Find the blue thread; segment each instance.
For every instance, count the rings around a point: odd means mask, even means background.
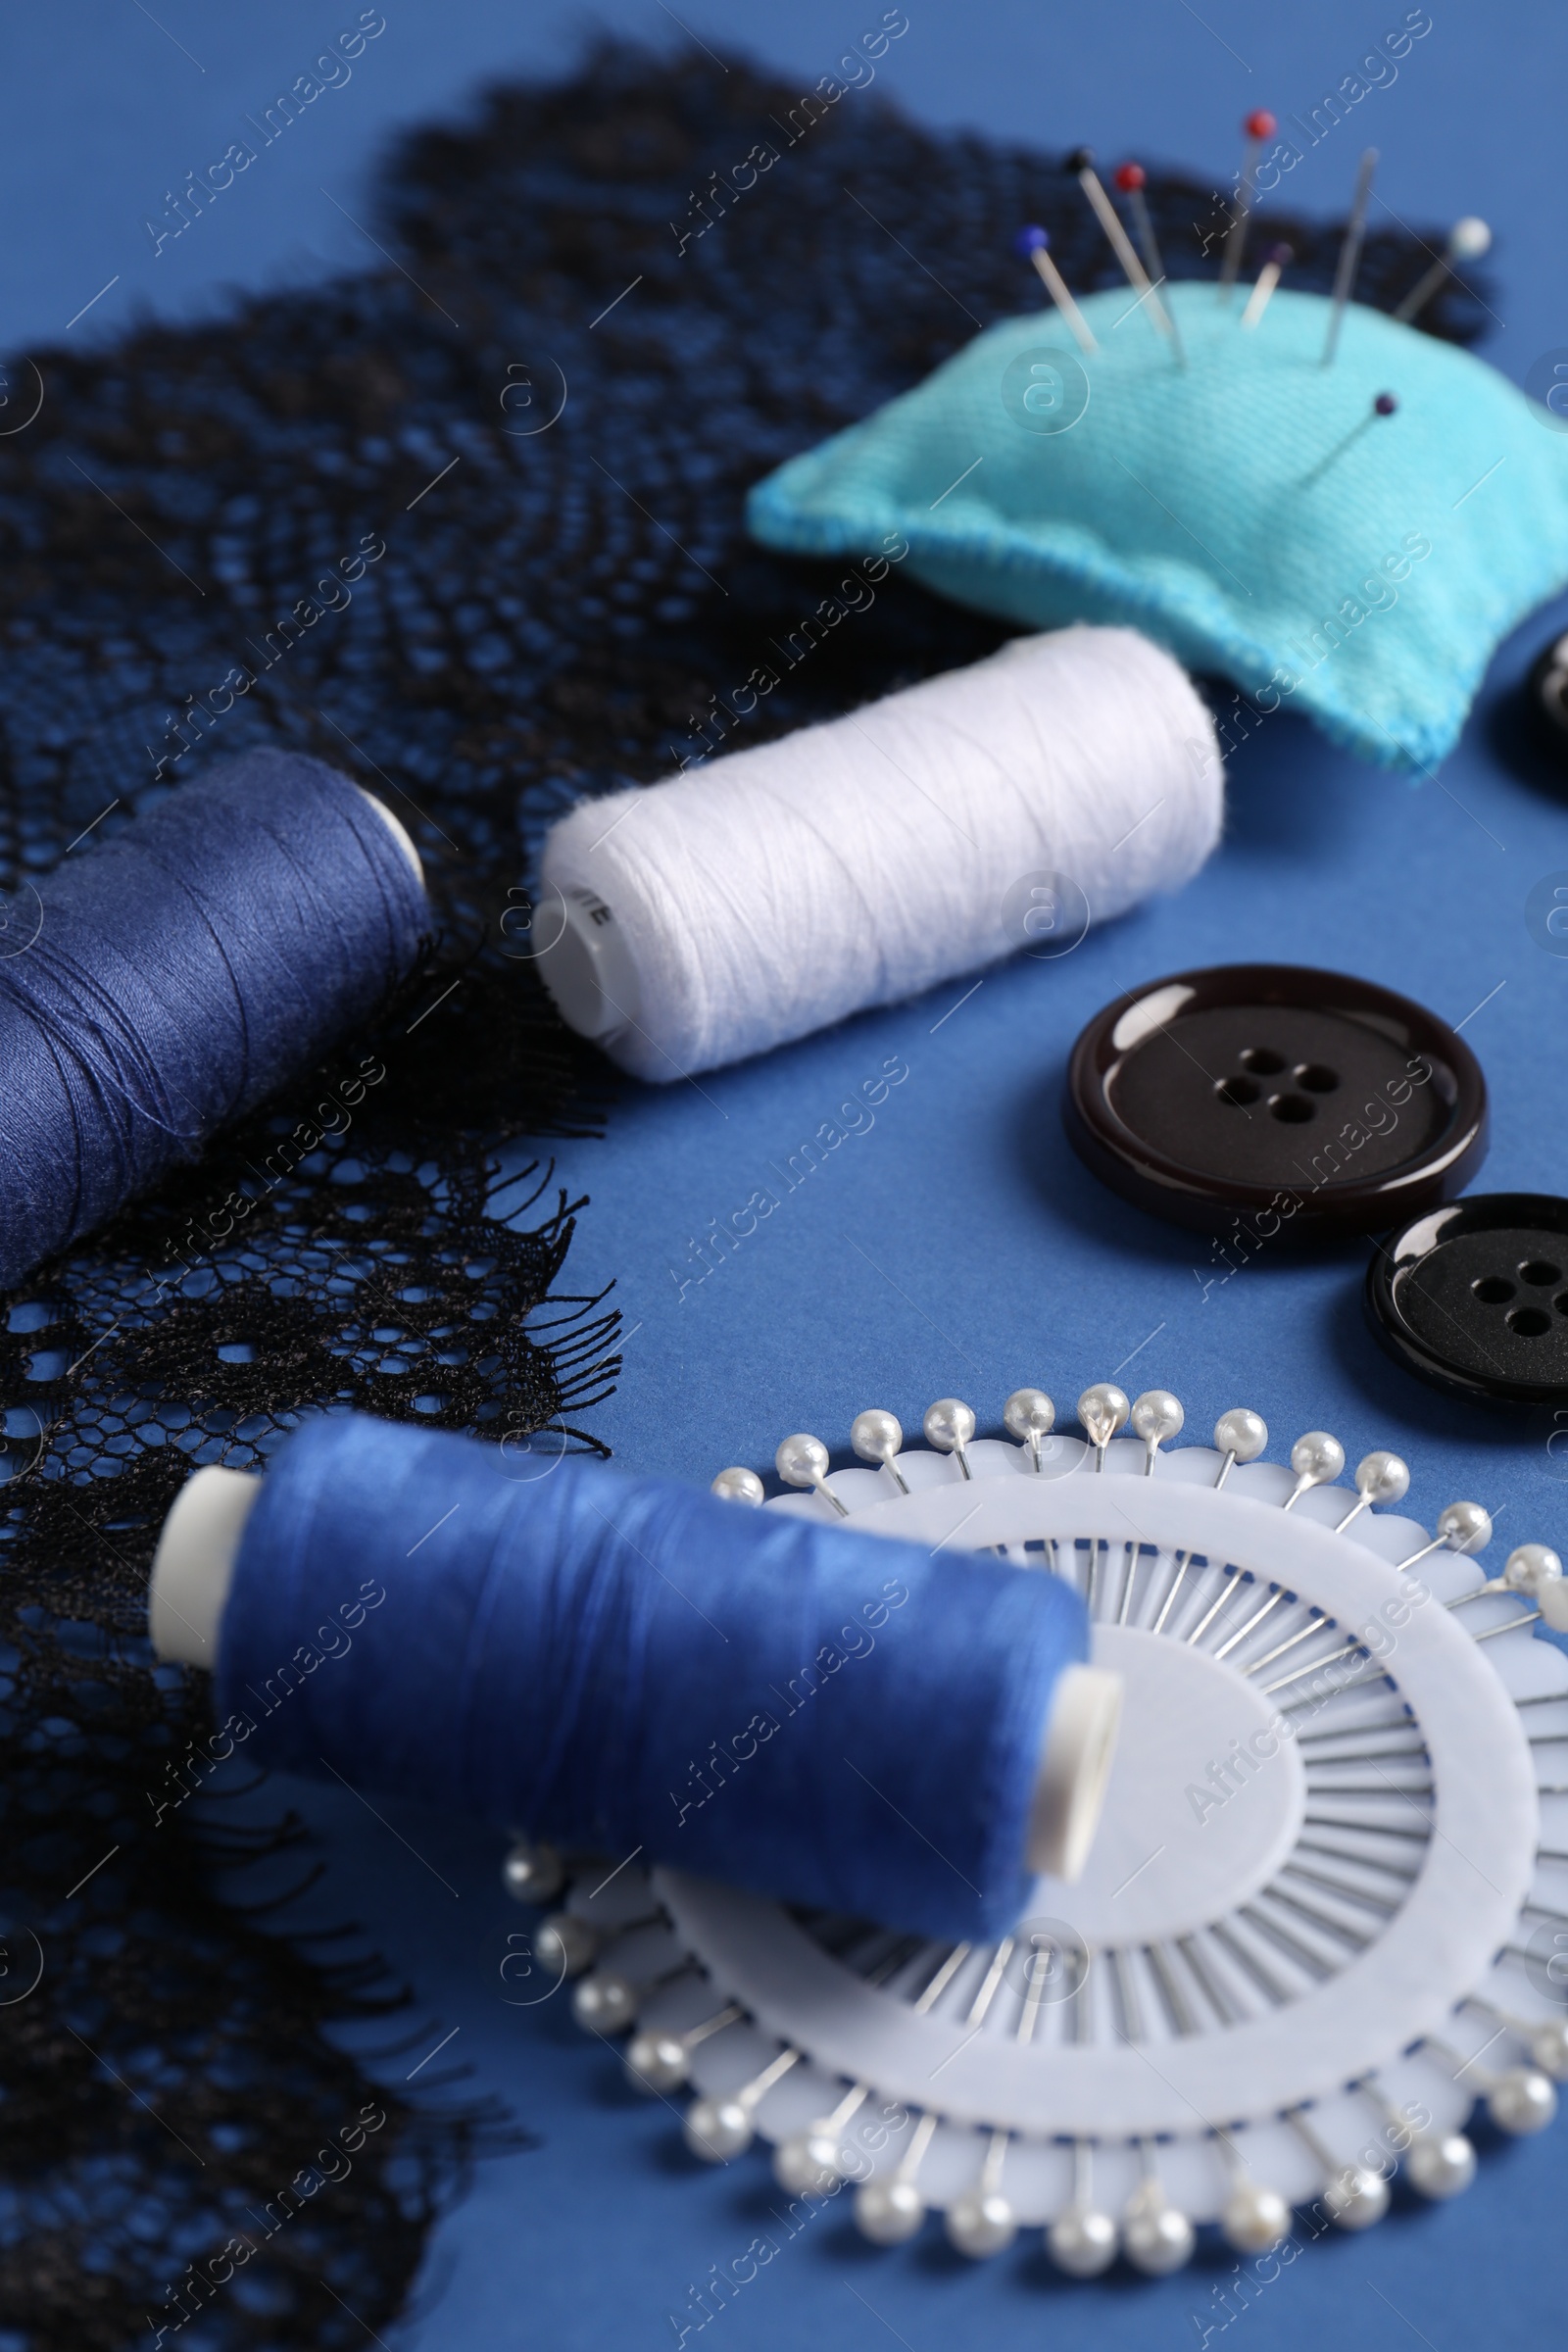
[[[339,1034],[367,1016],[415,959],[429,918],[421,886],[388,828],[347,778],[304,756],[259,749],[173,795],[117,837],[67,861],[40,886],[37,933],[0,962],[0,1289],[95,1227],[321,1054]]]
[[[1054,1576],[729,1504],[669,1482],[633,1478],[580,1456],[526,1484],[512,1476],[501,1450],[451,1435],[331,1414],[306,1424],[272,1462],[246,1528],[221,1626],[216,1698],[220,1718],[249,1719],[252,1759],[459,1809],[577,1847],[657,1861],[782,1896],[946,1936],[999,1936],[1020,1915],[1031,1882],[1021,1860],[1044,1729],[1059,1673],[1087,1653],[1087,1617],[1077,1594]]]

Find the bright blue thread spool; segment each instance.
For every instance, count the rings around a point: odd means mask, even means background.
[[[368,1014],[413,964],[430,920],[416,855],[381,809],[344,776],[305,756],[258,749],[174,795],[114,838],[84,851],[14,900],[0,962],[0,1290],[97,1226],[228,1122],[260,1102]]]
[[[1054,1576],[729,1504],[666,1481],[639,1480],[579,1456],[523,1481],[499,1449],[450,1435],[335,1414],[306,1424],[258,1482],[214,1469],[197,1475],[172,1511],[153,1578],[153,1639],[165,1652],[214,1662],[189,1637],[204,1614],[215,1635],[217,1713],[253,1760],[468,1811],[560,1843],[668,1864],[782,1896],[950,1937],[1002,1935],[1022,1910],[1034,1875],[1026,1858],[1048,1727],[1064,1677],[1087,1653],[1087,1617],[1078,1595]],[[199,1581],[227,1552],[227,1589]]]

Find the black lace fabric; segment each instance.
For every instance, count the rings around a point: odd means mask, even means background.
[[[441,920],[432,959],[379,1022],[168,1187],[1,1302],[5,1487],[0,1508],[0,2345],[25,2352],[89,2352],[164,2339],[218,2350],[357,2346],[406,2305],[431,2221],[502,2122],[481,2105],[393,2095],[334,2035],[382,2015],[394,2038],[402,1992],[359,1944],[290,1938],[288,1909],[220,1900],[215,1873],[299,1843],[297,1822],[246,1827],[211,1795],[216,1741],[203,1677],[154,1665],[144,1632],[146,1576],[160,1519],[194,1463],[258,1464],[302,1411],[336,1403],[527,1442],[593,1447],[592,1413],[618,1374],[612,1302],[573,1296],[564,1270],[576,1213],[537,1152],[614,1114],[608,1072],[554,1017],[534,973],[528,873],[541,829],[573,797],[665,774],[677,757],[788,729],[990,650],[1004,632],[894,577],[846,603],[836,568],[782,563],[744,542],[743,493],[768,466],[906,387],[984,325],[1037,298],[1009,244],[1020,221],[1043,220],[1076,288],[1111,281],[1113,264],[1069,173],[1039,155],[911,127],[870,89],[816,102],[733,61],[603,46],[564,87],[497,89],[464,129],[416,134],[388,161],[377,231],[397,259],[359,278],[239,304],[220,325],[145,328],[99,356],[41,351],[42,412],[0,445],[0,954],[25,952],[29,879],[226,755],[265,740],[328,758],[384,799],[418,843]],[[1206,185],[1153,177],[1147,192],[1173,275],[1215,270],[1225,216]],[[1406,236],[1370,237],[1359,294],[1392,308],[1429,258]],[[348,2174],[271,2230],[279,2189],[353,2127],[362,2134]],[[1252,231],[1296,246],[1293,284],[1328,286],[1339,229],[1273,218]],[[1482,313],[1450,284],[1424,323],[1466,341]],[[719,700],[761,665],[779,682],[744,727]],[[298,1165],[274,1184],[263,1164],[289,1132]],[[12,415],[31,375],[11,366]]]

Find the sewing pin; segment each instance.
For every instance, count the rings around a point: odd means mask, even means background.
[[[851,1444],[856,1453],[863,1460],[873,1462],[886,1469],[899,1492],[907,1494],[909,1490],[898,1466],[898,1457],[904,1443],[903,1428],[894,1414],[882,1408],[868,1408],[856,1416],[851,1429]]]
[[[1477,259],[1486,254],[1492,244],[1492,233],[1488,224],[1478,217],[1464,217],[1454,223],[1444,255],[1433,264],[1392,315],[1396,320],[1408,323],[1414,319],[1460,262]]]
[[[1150,276],[1157,282],[1163,282],[1165,272],[1145,192],[1147,175],[1142,166],[1129,162],[1119,167],[1113,175],[1116,187],[1128,199],[1142,255]]]
[[[847,1506],[827,1483],[830,1457],[826,1446],[809,1433],[797,1433],[781,1442],[775,1452],[775,1467],[780,1478],[789,1486],[802,1489],[810,1488],[823,1497],[839,1516],[849,1516]],[[731,1499],[749,1499],[731,1494]]]
[[[1397,411],[1397,400],[1392,392],[1380,392],[1373,400],[1367,413],[1344,439],[1332,449],[1303,479],[1301,486],[1308,486],[1322,476],[1377,419],[1389,417]]]
[[[1354,1475],[1357,1499],[1336,1525],[1336,1532],[1344,1532],[1362,1511],[1379,1504],[1388,1505],[1402,1499],[1409,1487],[1409,1470],[1401,1458],[1382,1450],[1367,1454],[1359,1464]]]
[[[1253,200],[1256,170],[1263,142],[1273,137],[1277,128],[1276,117],[1266,110],[1260,109],[1248,114],[1242,124],[1246,138],[1239,180],[1238,206],[1227,239],[1219,284],[1220,297],[1223,302],[1237,283]]]
[[[976,1417],[972,1409],[960,1400],[952,1397],[939,1399],[926,1409],[922,1425],[927,1444],[935,1449],[956,1457],[961,1477],[969,1481],[973,1476],[966,1449],[976,1431]]]
[[[1285,269],[1296,258],[1290,244],[1280,243],[1271,248],[1246,306],[1240,323],[1243,328],[1255,330]]]
[[[1334,1437],[1325,1432],[1310,1432],[1298,1440],[1292,1450],[1291,1467],[1296,1475],[1296,1484],[1281,1507],[1290,1511],[1308,1489],[1337,1480],[1345,1465],[1344,1448]]]
[[[1345,311],[1351,297],[1363,241],[1373,174],[1378,158],[1378,150],[1369,147],[1362,155],[1349,218],[1338,264],[1332,298],[1332,309],[1323,357],[1323,366],[1333,365]]]
[[[1128,237],[1115,209],[1093,167],[1092,150],[1081,146],[1068,155],[1067,166],[1075,174],[1108,239],[1130,284],[1147,301],[1155,325],[1181,349],[1173,319],[1163,303],[1152,279]]]
[[[1130,1418],[1131,1406],[1126,1395],[1110,1383],[1099,1383],[1088,1388],[1079,1398],[1077,1408],[1078,1417],[1096,1452],[1096,1471],[1103,1471],[1106,1446]]]
[[[1014,240],[1014,250],[1022,258],[1032,262],[1054,302],[1064,318],[1084,354],[1089,357],[1099,351],[1098,343],[1049,252],[1050,237],[1043,226],[1031,224],[1020,229]]]
[[[1029,1448],[1034,1474],[1042,1473],[1042,1443],[1054,1430],[1055,1410],[1053,1400],[1041,1389],[1025,1388],[1010,1394],[1004,1408],[1004,1423],[1009,1434]]]

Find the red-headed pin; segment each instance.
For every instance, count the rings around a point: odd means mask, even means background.
[[[1018,230],[1013,241],[1015,253],[1033,264],[1057,309],[1061,312],[1081,349],[1088,356],[1095,354],[1100,346],[1050,255],[1048,231],[1041,225],[1028,225]]]
[[[1166,275],[1146,196],[1147,175],[1143,166],[1130,162],[1119,167],[1113,175],[1116,187],[1127,199],[1133,218],[1138,241],[1149,275],[1158,284]]]
[[[1102,184],[1093,167],[1092,150],[1081,146],[1067,157],[1067,168],[1074,172],[1131,285],[1146,303],[1157,328],[1178,343],[1175,325],[1156,289],[1154,275],[1147,270],[1133,246]]]
[[[1492,243],[1492,233],[1488,224],[1477,217],[1465,217],[1456,221],[1450,233],[1445,254],[1433,264],[1392,315],[1397,320],[1407,323],[1414,319],[1460,262],[1478,259],[1487,253]]]
[[[1237,208],[1227,239],[1219,284],[1222,300],[1234,288],[1239,275],[1250,213],[1253,205],[1256,173],[1263,143],[1275,135],[1277,124],[1275,116],[1265,108],[1249,113],[1242,125],[1246,140],[1239,176]]]
[[[1288,244],[1279,243],[1270,250],[1239,322],[1244,329],[1256,329],[1285,268],[1295,259],[1294,250]]]

